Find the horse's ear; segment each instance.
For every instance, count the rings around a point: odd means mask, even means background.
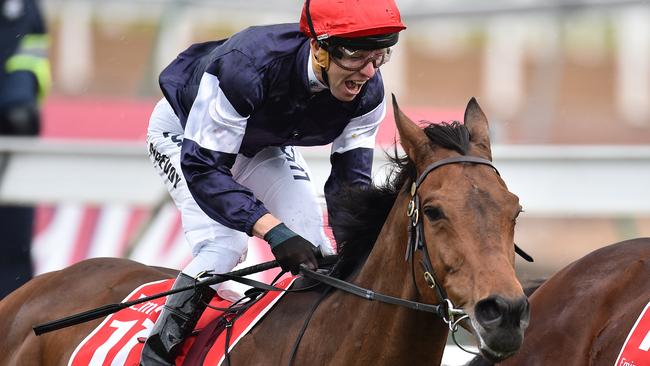
[[[492,161],[491,149],[490,144],[488,120],[474,97],[472,97],[467,105],[464,116],[464,124],[470,132],[473,153],[486,158]]]
[[[395,95],[392,93],[392,101],[395,121],[400,137],[400,142],[406,153],[412,160],[415,160],[418,155],[417,151],[424,146],[428,146],[428,139],[421,128],[417,125],[401,111],[397,103]]]

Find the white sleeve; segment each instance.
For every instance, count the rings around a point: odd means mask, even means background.
[[[236,154],[238,153],[244,136],[248,116],[244,117],[238,113],[219,87],[219,81],[217,76],[208,73],[204,73],[201,79],[197,95],[188,115],[184,137],[192,140],[202,147],[214,151]]]
[[[375,109],[361,116],[351,119],[343,131],[332,143],[332,154],[337,153],[343,153],[358,148],[369,148],[373,149],[375,145],[375,138],[380,124],[384,118],[386,113],[386,104],[383,100]]]

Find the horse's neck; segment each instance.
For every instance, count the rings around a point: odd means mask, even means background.
[[[418,301],[418,291],[414,282],[410,262],[405,260],[406,245],[408,238],[408,219],[405,212],[409,197],[400,193],[381,231],[371,253],[359,273],[352,281],[356,284],[379,293],[414,301]],[[379,306],[373,301],[363,301],[357,314],[364,314],[365,321],[371,324],[381,324],[381,329],[377,329],[383,336],[372,337],[375,342],[385,342],[384,346],[403,360],[410,357],[416,360],[437,360],[438,353],[441,357],[447,336],[447,327],[436,315],[415,311],[400,306],[383,304]]]
[[[406,198],[400,193],[386,220],[367,260],[354,280],[361,285],[371,287],[376,291],[380,291],[404,298],[410,298],[416,295],[416,291],[410,270],[410,264],[405,259],[406,243],[408,239],[408,225],[406,213]]]

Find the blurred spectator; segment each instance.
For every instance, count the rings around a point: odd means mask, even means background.
[[[40,126],[39,105],[50,85],[50,73],[47,55],[48,38],[42,17],[35,0],[0,0],[0,77],[0,136],[38,136]],[[0,244],[3,254],[0,258],[0,299],[30,279],[33,274],[30,251],[35,208],[22,206],[0,206]],[[0,177],[3,168],[0,163]]]

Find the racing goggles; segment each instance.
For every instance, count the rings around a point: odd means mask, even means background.
[[[374,50],[350,50],[342,46],[337,46],[330,53],[332,62],[343,69],[349,71],[361,71],[367,64],[372,63],[375,69],[376,69],[388,62],[390,59],[392,51],[391,48],[386,48]]]

